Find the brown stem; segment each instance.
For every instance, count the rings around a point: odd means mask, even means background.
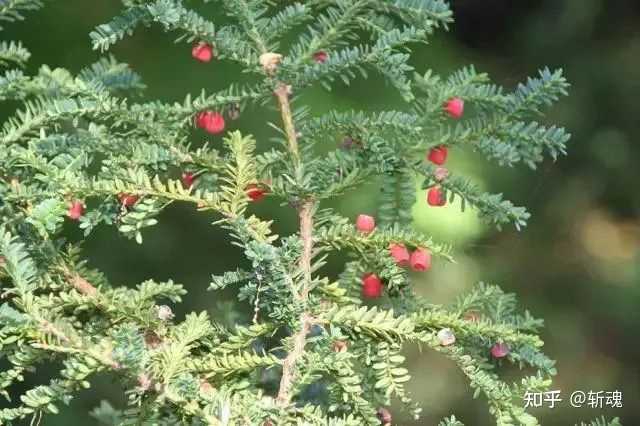
[[[291,91],[291,87],[282,83],[274,92],[277,98],[282,118],[284,125],[290,152],[291,152],[297,167],[300,161],[300,157],[297,139],[297,133],[294,125],[292,111],[290,106],[289,97]]]
[[[72,268],[65,264],[60,264],[58,270],[58,271],[62,273],[68,282],[75,289],[80,293],[84,295],[92,297],[98,294],[97,288],[79,274],[71,269]]]
[[[314,203],[311,201],[305,201],[299,208],[299,213],[300,233],[303,246],[302,254],[300,260],[300,266],[304,274],[304,284],[300,296],[301,300],[306,302],[310,289],[311,279],[311,265],[313,245],[313,215]]]
[[[300,328],[293,337],[293,348],[284,360],[282,366],[282,375],[278,394],[276,399],[279,405],[284,407],[290,403],[291,397],[291,389],[293,385],[296,373],[296,364],[299,359],[304,353],[306,342],[306,337],[310,330],[312,323],[312,319],[309,314],[303,313],[300,318]]]
[[[312,316],[305,310],[299,317],[299,329],[292,337],[293,347],[283,362],[282,369],[282,375],[277,400],[278,404],[283,407],[289,405],[292,396],[291,391],[295,380],[297,363],[304,353],[307,335],[314,321]],[[299,263],[303,273],[303,284],[300,292],[295,288],[290,289],[303,305],[306,305],[311,285],[311,265],[313,246],[313,214],[315,207],[315,201],[308,199],[299,204],[298,211],[301,237],[303,248]],[[288,85],[281,84],[275,91],[287,138],[289,150],[293,158],[295,166],[299,171],[300,163],[300,156],[293,117],[289,99],[291,89]]]
[[[97,289],[90,283],[79,275],[75,274],[69,277],[70,282],[75,289],[82,294],[89,296],[95,296],[97,293]]]

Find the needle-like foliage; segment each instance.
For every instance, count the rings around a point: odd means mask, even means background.
[[[547,390],[555,373],[554,362],[541,352],[540,321],[517,308],[514,297],[484,283],[450,307],[433,305],[413,292],[411,274],[394,262],[387,249],[392,243],[429,251],[435,264],[454,260],[451,247],[411,228],[411,209],[416,201],[416,185],[439,188],[448,200],[459,199],[492,225],[524,227],[530,214],[498,194],[489,194],[456,172],[446,176],[423,157],[434,146],[474,150],[503,166],[521,163],[533,168],[547,157],[563,155],[569,136],[563,129],[540,122],[541,111],[567,93],[568,85],[560,71],[543,70],[511,91],[492,84],[487,75],[468,66],[448,77],[413,69],[409,48],[427,41],[434,31],[450,27],[454,16],[444,0],[313,0],[305,2],[267,2],[255,0],[214,1],[228,18],[219,26],[180,0],[123,0],[122,12],[90,33],[92,46],[103,53],[126,36],[154,25],[173,33],[187,50],[197,43],[212,45],[214,61],[234,61],[254,78],[224,90],[186,97],[184,103],[136,102],[126,97],[145,88],[140,76],[110,55],[76,74],[43,66],[34,76],[12,67],[0,76],[0,100],[19,101],[21,105],[0,129],[0,355],[9,367],[0,373],[0,391],[13,405],[0,411],[0,424],[13,424],[55,413],[90,384],[92,376],[109,374],[126,388],[127,406],[116,408],[105,401],[91,413],[102,424],[313,425],[355,425],[387,423],[391,404],[396,400],[418,419],[421,411],[406,386],[411,377],[402,352],[405,344],[415,344],[437,352],[458,366],[477,396],[482,396],[498,425],[538,425],[538,421],[523,409],[524,392]],[[132,287],[117,286],[83,259],[79,245],[61,235],[64,220],[78,220],[86,235],[104,225],[143,245],[147,227],[159,226],[159,213],[173,203],[189,203],[229,232],[231,242],[241,247],[251,267],[212,277],[210,290],[236,289],[239,304],[248,304],[254,312],[252,320],[224,326],[203,313],[191,313],[178,322],[167,304],[177,304],[190,286],[149,280]],[[399,110],[313,112],[304,106],[304,89],[318,84],[329,89],[372,74],[381,74],[407,103]],[[279,145],[264,150],[264,143],[236,130],[195,149],[192,135],[194,118],[205,109],[230,116],[250,107],[277,106],[282,121],[271,125]],[[359,232],[350,219],[321,204],[377,178],[381,183],[377,229],[370,233]],[[261,191],[295,208],[300,221],[299,233],[275,236],[269,220],[251,214],[251,191]],[[50,382],[17,395],[13,386],[46,364],[60,367]],[[0,22],[22,19],[23,13],[41,6],[41,1],[0,0]],[[21,67],[30,55],[19,42],[0,43],[0,66]],[[384,296],[376,307],[362,298],[361,276],[373,272],[384,282]],[[328,255],[341,250],[346,261],[340,276],[326,276],[322,268]],[[443,111],[443,104],[454,97],[465,100],[468,113],[456,122]],[[499,373],[507,363],[521,368],[525,378],[512,384]],[[501,361],[491,360],[490,349],[497,343],[509,346],[509,354]],[[461,426],[461,421],[451,416],[440,425]],[[189,183],[179,179],[182,172],[190,174]],[[442,342],[442,332],[456,340]]]

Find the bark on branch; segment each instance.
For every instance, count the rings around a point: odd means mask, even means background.
[[[297,365],[304,352],[308,334],[313,323],[313,317],[305,310],[299,318],[299,328],[292,337],[293,347],[283,362],[282,375],[277,400],[278,404],[283,407],[289,405],[292,397],[291,393],[296,375]],[[309,199],[303,201],[298,208],[300,232],[303,248],[299,263],[300,267],[303,272],[303,281],[301,290],[298,292],[296,288],[291,289],[293,294],[297,296],[303,305],[307,304],[311,283],[311,266],[313,246],[313,213],[315,209],[315,201]],[[298,147],[297,137],[289,97],[291,90],[290,86],[282,84],[275,91],[287,138],[288,146],[296,168],[300,167],[300,155]]]

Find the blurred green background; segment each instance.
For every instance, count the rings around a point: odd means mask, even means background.
[[[543,425],[569,425],[601,415],[620,416],[627,426],[640,425],[640,371],[640,196],[639,192],[640,126],[637,104],[640,97],[640,3],[636,0],[543,0],[537,1],[483,0],[455,0],[456,22],[450,32],[438,34],[428,46],[415,49],[414,63],[419,72],[429,67],[443,74],[470,63],[510,88],[545,65],[564,68],[572,87],[571,96],[549,111],[547,120],[566,126],[573,135],[568,158],[543,163],[536,172],[523,168],[503,169],[461,149],[452,151],[450,168],[474,178],[489,191],[502,192],[517,204],[528,206],[533,215],[528,227],[519,233],[511,229],[498,232],[479,223],[472,211],[461,215],[456,204],[442,209],[427,209],[421,195],[414,209],[416,227],[440,240],[454,242],[457,264],[438,265],[417,284],[421,294],[437,302],[448,303],[478,280],[496,283],[517,294],[522,305],[546,321],[544,336],[547,353],[559,363],[554,388],[562,390],[565,401],[558,408],[537,411]],[[105,271],[114,284],[133,285],[148,278],[177,280],[191,291],[184,304],[175,308],[179,315],[192,310],[205,310],[227,321],[246,320],[246,313],[229,314],[231,296],[205,292],[211,275],[236,267],[241,253],[228,244],[223,233],[210,225],[211,217],[177,206],[164,213],[160,225],[146,232],[144,247],[118,236],[114,229],[102,228],[84,243],[92,265]],[[29,15],[27,21],[6,25],[2,38],[21,39],[33,54],[29,72],[44,63],[76,72],[99,57],[91,50],[88,34],[93,27],[108,20],[119,9],[118,1],[69,0],[49,3],[45,9]],[[141,74],[148,87],[141,99],[179,100],[206,87],[209,92],[225,86],[239,76],[237,67],[216,61],[204,66],[190,59],[190,45],[173,43],[173,37],[153,26],[116,45],[112,52]],[[491,425],[484,402],[474,400],[463,376],[449,363],[432,354],[410,349],[410,367],[415,377],[409,388],[424,408],[424,418],[417,423],[396,414],[397,424],[435,425],[442,417],[454,413],[469,426]],[[397,96],[375,78],[329,92],[317,90],[306,91],[302,100],[309,103],[315,113],[329,108],[402,108]],[[119,406],[123,403],[122,388],[108,379],[98,380],[57,417],[44,418],[43,425],[95,424],[86,413],[104,398]],[[566,399],[573,390],[623,391],[624,409],[571,408]],[[263,146],[274,133],[265,124],[265,118],[277,119],[273,112],[252,109],[230,126],[253,134]],[[375,191],[363,190],[343,198],[338,207],[345,215],[375,211]],[[292,232],[296,226],[293,215],[270,199],[255,208],[262,217],[275,216],[278,233]],[[201,8],[209,16],[219,16],[214,3]],[[1,105],[0,117],[5,118],[13,106]],[[42,383],[48,378],[39,374],[31,383]],[[78,231],[70,228],[70,238],[80,239]],[[193,143],[202,143],[200,134]]]

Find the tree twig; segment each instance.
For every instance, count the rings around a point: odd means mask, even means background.
[[[307,336],[313,323],[313,318],[306,310],[300,315],[298,331],[292,336],[293,347],[283,362],[282,373],[277,401],[280,406],[287,406],[291,399],[291,390],[295,379],[297,364],[304,353]],[[313,214],[315,207],[315,201],[311,199],[306,199],[298,207],[300,232],[303,248],[299,263],[300,267],[303,272],[303,279],[302,288],[299,292],[293,287],[292,291],[304,306],[307,302],[311,284],[311,265],[313,245]],[[275,91],[287,138],[289,150],[293,158],[296,168],[300,167],[300,155],[298,147],[297,137],[289,97],[291,90],[289,86],[281,84]]]
[[[299,165],[300,157],[297,139],[297,134],[293,120],[293,116],[289,100],[289,96],[291,91],[291,87],[281,83],[274,92],[276,96],[284,125],[284,129],[286,133],[289,150],[297,166]]]
[[[97,294],[97,290],[94,286],[81,276],[77,274],[72,274],[69,278],[71,285],[79,292],[87,296],[94,296]]]

